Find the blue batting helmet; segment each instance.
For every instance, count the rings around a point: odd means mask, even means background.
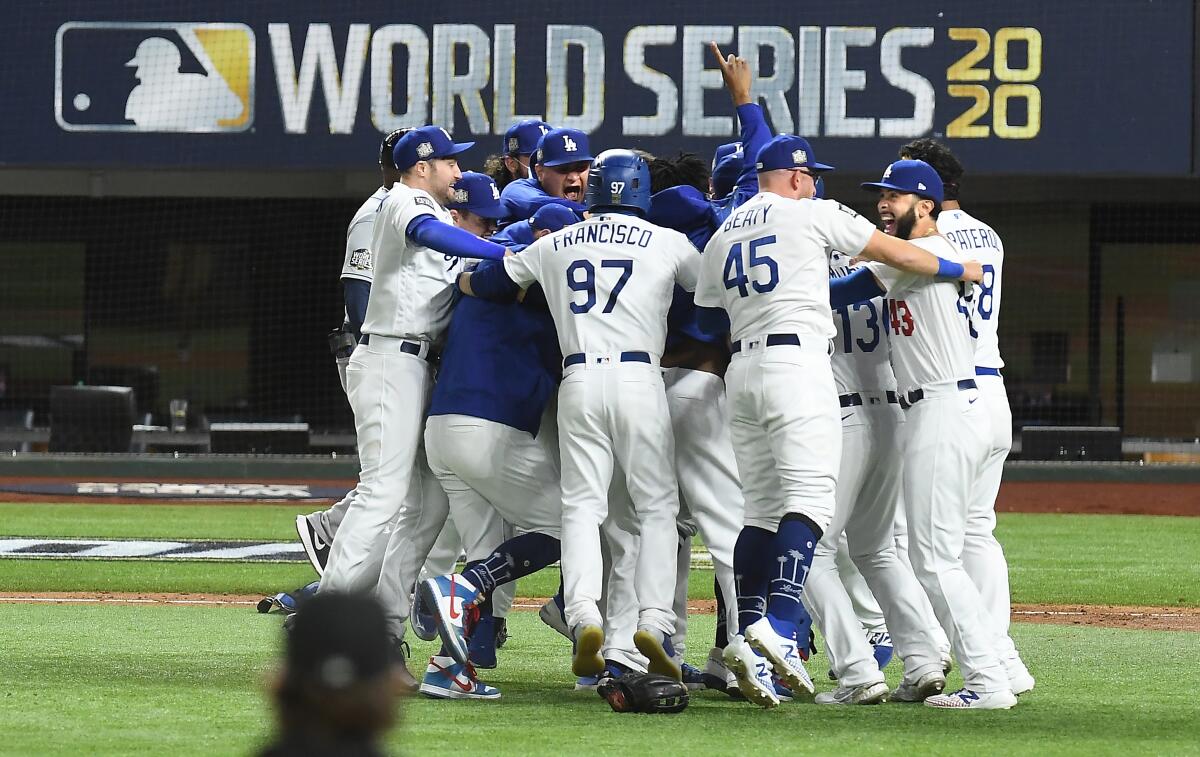
[[[649,167],[645,159],[631,150],[611,149],[603,152],[594,159],[588,175],[586,203],[589,209],[600,208],[624,208],[636,211],[644,217],[650,209],[651,185]]]

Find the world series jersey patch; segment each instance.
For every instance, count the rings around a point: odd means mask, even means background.
[[[362,248],[352,251],[349,261],[349,266],[355,269],[363,271],[368,271],[372,270],[372,255],[370,250],[365,248]]]

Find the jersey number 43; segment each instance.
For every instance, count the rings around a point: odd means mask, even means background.
[[[779,283],[779,271],[777,263],[768,255],[759,253],[760,248],[775,244],[776,238],[773,234],[752,240],[744,247],[742,242],[732,244],[727,255],[723,271],[723,280],[727,290],[737,289],[740,297],[748,297],[752,288],[755,293],[763,294],[773,291]],[[766,267],[767,281],[760,281],[762,274],[756,274],[754,268]]]

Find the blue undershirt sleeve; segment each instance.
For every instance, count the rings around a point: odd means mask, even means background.
[[[479,298],[502,303],[510,303],[515,301],[521,288],[509,276],[503,264],[499,262],[484,262],[471,274],[470,285],[474,296]]]
[[[346,278],[342,280],[344,299],[347,318],[356,338],[361,341],[361,330],[364,322],[371,284],[360,279]]]
[[[886,293],[872,272],[867,268],[860,268],[846,276],[831,278],[830,283],[830,303],[832,308],[838,308],[848,305],[868,300]]]

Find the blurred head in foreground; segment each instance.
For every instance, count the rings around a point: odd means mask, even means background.
[[[377,741],[395,722],[400,685],[389,652],[389,639],[383,612],[372,598],[356,595],[319,594],[302,607],[287,638],[283,667],[275,681],[273,693],[279,716],[279,732],[274,743],[263,751],[263,755],[380,754]]]

